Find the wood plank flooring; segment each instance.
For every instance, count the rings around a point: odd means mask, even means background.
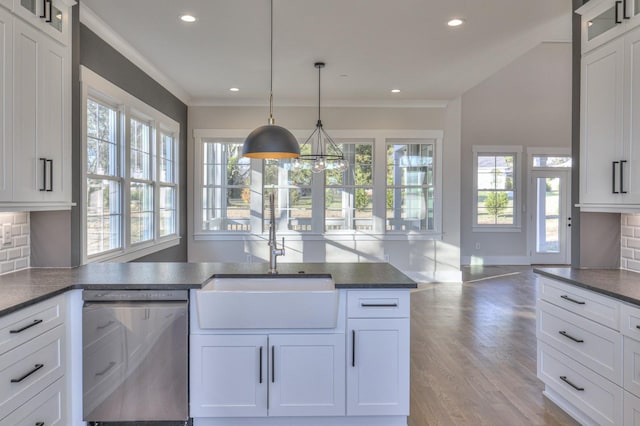
[[[466,280],[464,284],[422,284],[411,296],[411,412],[408,426],[455,425],[489,425],[493,426],[540,425],[574,425],[578,424],[542,395],[543,386],[536,376],[535,301],[536,297],[535,277],[530,268],[519,267],[515,268],[486,267],[478,270],[465,270]]]

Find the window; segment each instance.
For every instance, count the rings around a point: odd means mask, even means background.
[[[85,171],[84,212],[86,228],[83,249],[84,262],[99,260],[130,260],[178,244],[178,196],[177,161],[179,124],[113,85],[82,66],[85,134]]]
[[[439,202],[441,189],[439,149],[442,139],[442,131],[356,130],[340,130],[330,132],[350,165],[343,173],[330,167],[322,173],[312,173],[310,162],[301,161],[302,167],[289,159],[267,160],[241,158],[242,144],[250,130],[215,129],[195,129],[194,134],[195,144],[194,195],[194,236],[196,240],[242,240],[249,241],[262,239],[267,232],[270,218],[269,194],[274,193],[274,214],[277,231],[289,240],[358,240],[407,239],[406,234],[415,239],[440,238],[441,215]],[[311,131],[293,131],[298,140],[304,141]]]
[[[572,158],[567,155],[532,155],[532,168],[572,168]]]
[[[474,147],[474,166],[475,194],[474,224],[475,228],[501,229],[517,229],[519,225],[519,159],[522,148],[502,147]]]
[[[433,230],[435,225],[434,204],[434,151],[435,141],[431,143],[400,143],[400,141],[391,141],[387,143],[386,156],[387,161],[386,180],[387,184],[386,195],[386,231],[426,231]]]

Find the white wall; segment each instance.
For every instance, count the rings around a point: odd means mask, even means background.
[[[365,129],[436,130],[445,131],[443,146],[443,237],[442,241],[406,240],[381,241],[374,238],[364,240],[344,239],[324,239],[297,241],[287,241],[287,255],[279,258],[278,262],[381,262],[388,256],[390,263],[419,281],[437,280],[444,281],[460,281],[459,223],[460,205],[459,201],[460,103],[457,99],[448,107],[412,108],[325,107],[322,111],[322,117],[325,128],[330,135],[332,130]],[[194,146],[193,129],[251,129],[267,123],[268,113],[267,107],[190,107],[188,119],[189,128],[188,149],[188,200],[189,212],[193,211],[193,150]],[[188,219],[188,258],[190,262],[244,262],[249,255],[253,261],[268,261],[267,244],[263,241],[225,241],[195,240],[193,236],[193,213]],[[274,113],[276,123],[291,129],[313,129],[317,116],[317,109],[313,107],[279,107],[275,106]]]
[[[468,91],[462,96],[461,189],[461,252],[463,264],[469,264],[470,258],[483,259],[485,264],[519,264],[528,262],[527,233],[527,213],[523,211],[521,219],[522,229],[518,232],[473,232],[473,159],[472,146],[477,145],[513,145],[525,147],[571,147],[571,43],[542,43],[525,54],[480,84]],[[526,202],[526,156],[521,164],[522,193],[520,199]],[[476,243],[480,244],[480,249],[475,249]]]

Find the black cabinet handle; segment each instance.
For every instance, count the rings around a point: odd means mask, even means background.
[[[619,5],[622,4],[622,0],[619,0],[615,2],[615,22],[616,24],[620,24],[623,22],[620,20],[619,13]]]
[[[47,163],[47,159],[45,158],[41,158],[38,160],[42,161],[42,168],[43,166],[42,175],[42,185],[40,189],[38,190],[42,191],[46,191],[46,179]]]
[[[585,389],[577,386],[570,381],[568,380],[566,376],[560,376],[559,378],[566,383],[578,391],[584,391]]]
[[[45,190],[48,192],[52,192],[53,190],[53,159],[47,159],[46,162],[49,163],[49,188]]]
[[[355,354],[356,338],[356,334],[355,330],[352,330],[352,367],[355,367]]]
[[[107,367],[103,370],[95,374],[95,376],[102,376],[104,375],[113,368],[116,364],[116,362],[112,361],[111,361]]]
[[[396,303],[384,304],[373,304],[361,303],[361,307],[398,307],[398,304]]]
[[[98,326],[97,325],[96,330],[102,330],[108,327],[114,323],[116,321],[110,320],[108,322],[103,325]]]
[[[263,369],[262,365],[263,355],[263,348],[262,345],[259,349],[259,383],[262,384],[263,382]]]
[[[584,340],[576,338],[570,335],[565,331],[559,331],[559,334],[564,336],[573,341],[579,343],[584,343]]]
[[[630,19],[630,17],[627,13],[627,0],[623,0],[623,18],[626,19]]]
[[[575,303],[575,304],[584,305],[587,303],[583,301],[579,301],[571,298],[567,295],[562,295],[560,297],[568,301]]]
[[[46,424],[43,422],[37,422],[36,421],[35,426],[43,426]]]
[[[624,194],[628,192],[624,190],[624,163],[628,162],[625,160],[621,160],[620,163],[620,193]]]
[[[19,383],[21,382],[39,370],[44,367],[44,364],[35,364],[34,368],[30,371],[19,378],[15,379],[11,379],[10,383]]]
[[[48,6],[48,10],[49,14],[48,18],[46,18],[45,22],[49,23],[52,22],[52,0],[48,0],[47,2]]]
[[[46,6],[47,0],[43,0],[42,3],[42,14],[38,17],[42,18],[46,18]]]
[[[620,162],[616,161],[613,161],[612,164],[612,193],[617,194],[620,192],[616,191],[616,165]]]
[[[639,329],[640,329],[640,325],[636,325],[636,328]]]
[[[271,372],[272,383],[275,383],[275,346],[272,346],[271,355],[271,361],[272,365]]]
[[[10,334],[15,334],[20,333],[43,322],[43,320],[41,319],[36,319],[31,323],[18,329],[16,329],[10,330]]]

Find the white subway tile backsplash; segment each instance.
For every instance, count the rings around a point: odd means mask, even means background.
[[[621,269],[625,269],[640,272],[640,214],[621,214],[621,257],[620,261]]]
[[[621,247],[621,258],[633,258],[635,257],[634,250],[626,247]]]
[[[621,229],[621,235],[624,236],[631,236],[631,237],[635,236],[633,227],[626,226],[622,226]]]
[[[640,215],[638,214],[624,214],[621,216],[626,216],[626,224],[629,226],[639,227],[640,225]]]
[[[30,264],[30,214],[26,212],[0,212],[0,224],[11,224],[12,236],[12,242],[7,245],[0,245],[0,274],[7,273],[23,269],[28,268]]]

